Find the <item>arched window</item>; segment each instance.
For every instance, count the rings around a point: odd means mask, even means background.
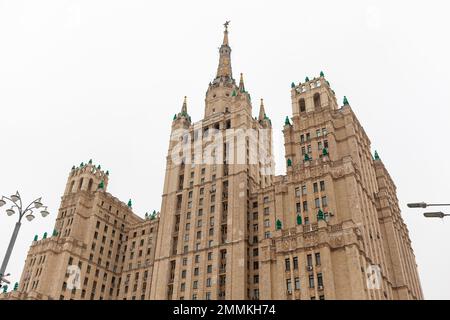
[[[93,183],[93,179],[90,179],[88,185],[88,191],[91,191]]]
[[[81,190],[83,183],[83,178],[81,178],[80,181],[78,188],[80,190]]]
[[[314,94],[314,107],[316,108],[320,108],[321,106],[320,94],[319,93],[315,93],[317,94]]]
[[[73,189],[74,187],[75,181],[72,181],[70,187],[69,191],[70,193],[75,191]]]
[[[299,108],[300,112],[305,112],[306,110],[306,104],[304,99],[303,98],[299,100]]]

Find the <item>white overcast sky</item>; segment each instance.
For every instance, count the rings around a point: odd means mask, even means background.
[[[53,214],[23,224],[8,269],[12,281],[18,281],[29,246],[35,234],[51,233],[70,167],[91,159],[111,171],[109,191],[123,201],[133,198],[135,212],[140,215],[160,207],[170,126],[174,112],[179,112],[184,95],[188,95],[188,110],[195,122],[203,116],[205,92],[216,71],[224,21],[230,20],[230,44],[232,48],[232,65],[235,78],[243,71],[246,87],[254,100],[253,113],[257,115],[260,97],[264,98],[266,110],[273,123],[278,174],[285,172],[281,132],[285,115],[291,115],[290,83],[317,76],[322,69],[341,102],[345,94],[372,142],[372,149],[378,151],[396,184],[403,216],[408,226],[416,256],[424,294],[427,299],[450,299],[450,222],[423,218],[421,210],[409,210],[405,204],[412,201],[450,202],[449,184],[450,176],[448,123],[450,119],[450,47],[448,33],[450,26],[448,1],[212,1],[62,1],[43,1],[0,0],[0,195],[9,195],[19,189],[27,201],[41,195]],[[2,207],[0,217],[0,260],[6,250],[16,217],[7,217]]]

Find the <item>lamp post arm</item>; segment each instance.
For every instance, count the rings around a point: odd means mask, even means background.
[[[450,204],[427,204],[427,206],[450,206]]]

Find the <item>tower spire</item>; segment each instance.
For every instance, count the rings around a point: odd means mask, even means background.
[[[220,55],[218,68],[217,71],[216,79],[223,78],[227,78],[232,79],[231,58],[230,60],[231,53],[231,49],[229,45],[228,36],[228,26],[230,22],[231,21],[226,21],[224,24],[225,29],[224,30],[224,35],[223,42],[219,50]]]

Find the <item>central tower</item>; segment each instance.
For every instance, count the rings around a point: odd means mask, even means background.
[[[250,94],[246,91],[242,73],[238,86],[233,78],[231,64],[231,48],[228,42],[228,21],[225,25],[222,45],[219,49],[219,61],[216,76],[209,85],[206,93],[204,119],[194,123],[188,113],[186,97],[179,113],[174,116],[166,166],[166,171],[155,261],[151,299],[249,299],[253,274],[258,271],[254,267],[253,247],[258,248],[258,239],[253,236],[249,221],[250,194],[272,184],[271,121],[266,115],[262,101],[258,118],[252,116],[252,106]]]

